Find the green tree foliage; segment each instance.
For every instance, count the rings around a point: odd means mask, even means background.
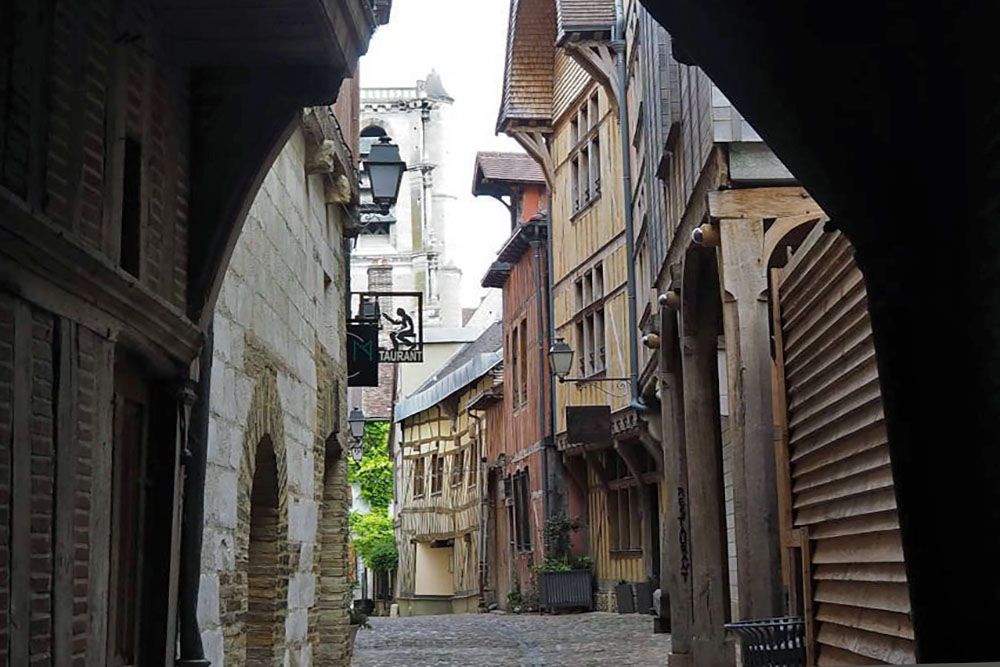
[[[388,442],[389,424],[385,422],[369,422],[365,427],[363,444],[364,455],[360,463],[349,459],[349,482],[360,484],[361,496],[373,510],[378,509],[386,510],[391,502],[393,490],[392,463],[388,453]]]
[[[363,444],[364,455],[360,463],[349,459],[348,481],[360,484],[360,495],[372,510],[366,514],[352,512],[350,518],[351,540],[355,550],[369,569],[379,572],[394,571],[399,561],[395,543],[393,521],[388,515],[388,508],[392,501],[393,492],[392,464],[388,450],[389,423],[385,422],[369,422],[365,428]]]
[[[370,513],[362,513],[352,512],[350,518],[350,524],[352,536],[352,542],[356,552],[360,556],[367,567],[373,570],[382,572],[394,570],[398,562],[398,555],[395,544],[393,522],[385,508],[373,509]]]

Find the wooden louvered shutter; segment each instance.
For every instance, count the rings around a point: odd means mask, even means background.
[[[782,377],[787,431],[785,465],[788,471],[789,491],[783,500],[797,538],[801,536],[806,567],[803,599],[814,659],[818,665],[915,662],[908,590],[864,278],[853,260],[853,248],[841,233],[826,233],[818,225],[793,255],[784,269],[773,271],[778,328],[775,332]]]

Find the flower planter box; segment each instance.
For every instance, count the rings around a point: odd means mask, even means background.
[[[547,572],[538,574],[539,584],[540,605],[546,610],[565,608],[583,608],[589,611],[593,608],[592,587],[592,578],[590,570],[574,570],[567,572]]]

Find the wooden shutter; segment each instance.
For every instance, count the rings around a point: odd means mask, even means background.
[[[909,598],[879,383],[864,280],[853,259],[853,247],[841,233],[825,233],[818,225],[782,269],[773,272],[780,329],[774,333],[783,365],[784,395],[787,429],[787,468],[791,484],[783,509],[791,515],[793,528],[804,534],[806,547],[805,607],[816,661],[818,665],[915,662]]]

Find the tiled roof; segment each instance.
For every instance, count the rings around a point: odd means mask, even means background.
[[[608,30],[614,25],[615,19],[614,0],[557,0],[558,35],[560,40],[569,33],[580,32],[597,32]]]
[[[553,77],[556,31],[556,12],[554,0],[511,0],[503,94],[499,113],[497,129],[502,132],[510,122],[526,121],[547,124],[551,122]]]
[[[478,194],[483,181],[510,183],[545,184],[545,178],[542,169],[535,160],[525,153],[493,152],[478,152],[476,158],[473,186],[473,194]]]

